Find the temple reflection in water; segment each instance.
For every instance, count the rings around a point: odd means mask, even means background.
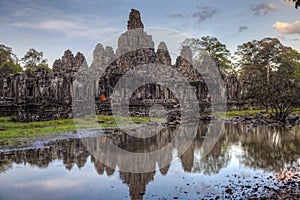
[[[260,169],[271,172],[279,172],[288,166],[297,166],[300,162],[300,136],[299,127],[295,127],[290,131],[282,127],[256,127],[250,132],[246,126],[231,124],[224,124],[221,134],[213,148],[208,155],[203,158],[201,156],[201,148],[207,132],[209,128],[209,124],[201,123],[198,128],[196,137],[186,151],[178,158],[185,172],[194,173],[201,173],[209,175],[219,173],[221,169],[226,168],[228,164],[232,161],[232,147],[236,146],[241,152],[240,156],[236,158],[239,162],[248,167],[256,169]],[[111,176],[117,173],[124,184],[128,185],[130,195],[132,199],[142,199],[149,182],[154,181],[155,174],[159,173],[164,176],[168,174],[170,166],[166,166],[156,171],[156,164],[160,167],[160,162],[169,162],[170,165],[176,158],[175,151],[165,154],[165,160],[155,163],[144,163],[152,166],[154,171],[145,173],[134,173],[118,171],[117,165],[109,167],[102,163],[92,155],[89,152],[81,139],[77,138],[52,141],[40,147],[23,149],[9,150],[0,152],[0,174],[8,170],[15,164],[36,166],[40,168],[47,168],[52,161],[57,160],[61,160],[66,169],[72,171],[75,164],[80,170],[88,162],[92,164],[99,175],[107,174],[107,176]],[[149,152],[162,147],[168,143],[174,136],[173,129],[165,129],[162,133],[147,139],[140,141],[133,137],[118,132],[107,134],[99,138],[101,143],[111,142],[133,152]],[[138,143],[143,141],[143,145]]]

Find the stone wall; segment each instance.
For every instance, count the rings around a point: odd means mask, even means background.
[[[74,56],[70,50],[66,50],[61,58],[55,61],[53,65],[53,73],[42,70],[31,73],[15,74],[8,77],[0,77],[0,116],[13,115],[17,116],[17,120],[25,121],[38,120],[46,120],[60,118],[72,117],[72,100],[95,100],[97,113],[107,114],[111,114],[110,105],[114,87],[122,76],[137,66],[143,65],[157,67],[156,71],[143,78],[151,78],[151,76],[162,76],[164,68],[170,67],[181,73],[190,83],[193,87],[200,103],[200,107],[202,111],[209,105],[211,96],[219,94],[217,91],[209,91],[203,78],[208,74],[201,74],[193,68],[192,61],[192,53],[189,47],[183,46],[180,56],[176,59],[176,63],[173,66],[167,45],[163,42],[159,44],[156,51],[152,37],[145,32],[139,11],[133,9],[130,14],[127,27],[129,29],[119,37],[118,43],[118,47],[115,52],[113,48],[108,46],[104,48],[102,44],[97,44],[93,53],[93,61],[89,68],[83,54],[79,52]],[[162,85],[156,84],[147,84],[137,89],[132,96],[130,104],[133,111],[145,108],[144,111],[152,105],[158,103],[163,105],[169,109],[178,106],[178,100],[172,91]],[[233,75],[227,75],[221,72],[226,89],[228,101],[232,103],[239,102],[242,89],[240,81]],[[179,95],[187,96],[183,87]],[[175,79],[178,77],[173,77],[175,84],[182,84]],[[119,94],[126,94],[126,89]],[[105,101],[100,97],[105,96]],[[129,82],[125,84],[133,84]]]

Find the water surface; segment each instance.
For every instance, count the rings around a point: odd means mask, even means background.
[[[6,200],[65,199],[172,199],[230,198],[244,198],[267,197],[273,194],[267,187],[278,188],[275,176],[287,168],[300,169],[300,136],[299,127],[295,127],[291,130],[281,127],[270,127],[264,126],[251,129],[245,125],[231,124],[225,124],[222,128],[222,132],[211,152],[205,157],[201,159],[201,146],[208,128],[208,124],[201,124],[199,128],[195,139],[182,156],[178,156],[178,150],[174,148],[170,155],[165,155],[171,165],[159,169],[160,162],[148,164],[154,166],[152,171],[145,173],[135,173],[118,171],[118,165],[109,167],[99,161],[88,151],[80,138],[68,138],[50,141],[31,147],[20,149],[8,149],[0,151],[0,199]],[[127,136],[120,132],[101,136],[101,142],[111,142],[133,152],[145,152],[150,151],[156,146],[163,146],[172,139],[172,130],[168,130],[158,137],[154,137],[143,143],[143,149],[140,143],[133,138]]]

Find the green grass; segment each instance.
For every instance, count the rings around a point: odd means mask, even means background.
[[[236,111],[220,112],[216,112],[212,113],[212,115],[217,117],[224,118],[230,118],[249,115],[254,115],[260,113],[264,112],[262,111],[264,110],[243,110],[241,111]]]
[[[264,116],[266,116],[271,113],[271,110],[267,113],[266,114],[264,110],[244,110],[240,111],[234,111],[220,112],[216,112],[212,113],[212,115],[217,117],[224,118],[230,118],[243,116],[247,116],[254,115],[260,113]],[[300,114],[300,108],[296,108],[291,112],[294,114]]]
[[[292,110],[294,111],[291,113],[296,114],[300,114],[300,108],[296,108]]]
[[[69,131],[74,131],[78,128],[89,128],[93,129],[100,128],[113,128],[117,127],[117,125],[125,127],[131,127],[133,126],[132,122],[139,124],[147,124],[150,122],[150,118],[146,117],[134,117],[130,118],[124,117],[119,117],[99,115],[100,116],[82,119],[61,119],[49,121],[31,122],[12,122],[9,117],[4,117],[0,118],[0,139],[7,138],[13,138],[31,135],[35,135],[51,133],[59,133]],[[211,115],[222,118],[230,118],[249,115],[254,115],[258,113],[262,113],[264,110],[245,110],[241,111],[216,112]],[[300,113],[300,108],[296,108],[298,109],[294,109],[293,113],[298,114]],[[165,119],[159,119],[159,118],[154,120],[162,123]],[[100,123],[96,122],[98,120],[102,121]]]
[[[17,137],[38,134],[56,133],[76,130],[78,128],[113,128],[117,126],[116,122],[121,126],[130,126],[131,124],[128,118],[124,117],[118,117],[108,116],[103,116],[101,115],[96,118],[74,119],[61,119],[48,121],[30,122],[12,122],[9,117],[4,117],[0,118],[0,138]],[[142,124],[146,124],[150,122],[149,118],[145,117],[134,117],[130,119],[135,123]],[[104,121],[100,123],[96,122],[98,120]]]

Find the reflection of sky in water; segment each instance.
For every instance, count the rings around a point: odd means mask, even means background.
[[[47,168],[39,168],[34,166],[19,164],[21,165],[13,164],[12,168],[0,175],[0,199],[12,200],[19,199],[29,200],[40,199],[129,199],[130,197],[128,190],[128,186],[122,183],[122,181],[119,177],[119,172],[115,171],[113,175],[108,177],[105,173],[101,175],[97,174],[92,163],[88,159],[87,163],[79,170],[76,165],[70,171],[65,168],[61,161],[57,160],[53,161]],[[172,198],[178,194],[183,198],[187,197],[192,198],[198,197],[205,193],[220,193],[224,185],[229,184],[230,178],[226,175],[239,174],[246,180],[256,174],[263,174],[261,170],[255,171],[245,167],[239,167],[239,160],[233,155],[231,161],[227,168],[222,168],[218,174],[210,175],[205,175],[201,173],[196,174],[183,172],[182,163],[179,161],[171,165],[167,175],[163,175],[157,171],[154,177],[154,181],[150,181],[147,186],[146,193],[144,199],[149,198],[161,197]],[[231,149],[231,153],[242,150],[237,145]]]
[[[71,171],[65,169],[65,168],[61,161],[55,160],[47,168],[43,169],[37,167],[33,167],[29,165],[18,165],[14,164],[12,169],[5,172],[0,177],[0,199],[68,199],[102,199],[101,197],[105,197],[104,199],[123,199],[126,195],[129,196],[127,186],[122,184],[122,181],[117,177],[117,170],[114,175],[109,177],[104,173],[103,175],[99,176],[95,170],[93,165],[91,162],[87,162],[85,166],[80,169],[74,166]]]
[[[97,164],[88,156],[84,166],[80,168],[74,163],[83,163],[76,160],[81,158],[68,157],[76,150],[67,153],[64,161],[56,159],[51,161],[49,165],[39,168],[34,164],[42,162],[43,156],[39,159],[28,156],[25,164],[13,153],[6,154],[16,157],[20,164],[13,162],[11,167],[1,159],[5,158],[5,153],[0,154],[0,164],[3,171],[0,175],[0,199],[11,200],[20,199],[24,200],[49,199],[126,199],[142,197],[144,192],[144,199],[154,199],[163,198],[172,199],[176,196],[180,199],[189,199],[206,198],[210,193],[223,196],[226,186],[231,184],[240,185],[253,185],[257,183],[268,186],[274,185],[274,180],[267,178],[273,176],[285,166],[300,164],[299,138],[299,132],[285,132],[286,130],[277,131],[271,128],[266,130],[258,127],[251,133],[247,132],[240,134],[246,127],[227,127],[230,131],[222,135],[220,140],[207,158],[201,159],[199,148],[200,141],[195,142],[187,152],[189,152],[178,158],[175,148],[172,156],[174,161],[168,169],[142,174],[133,174],[110,170],[112,175],[108,175],[105,166]],[[78,148],[79,143],[71,143],[66,147]],[[55,150],[50,157],[59,155]],[[27,154],[29,155],[40,155],[42,152]],[[73,165],[71,170],[66,169],[69,164]],[[273,156],[269,161],[264,155]],[[97,166],[101,168],[96,170]]]

